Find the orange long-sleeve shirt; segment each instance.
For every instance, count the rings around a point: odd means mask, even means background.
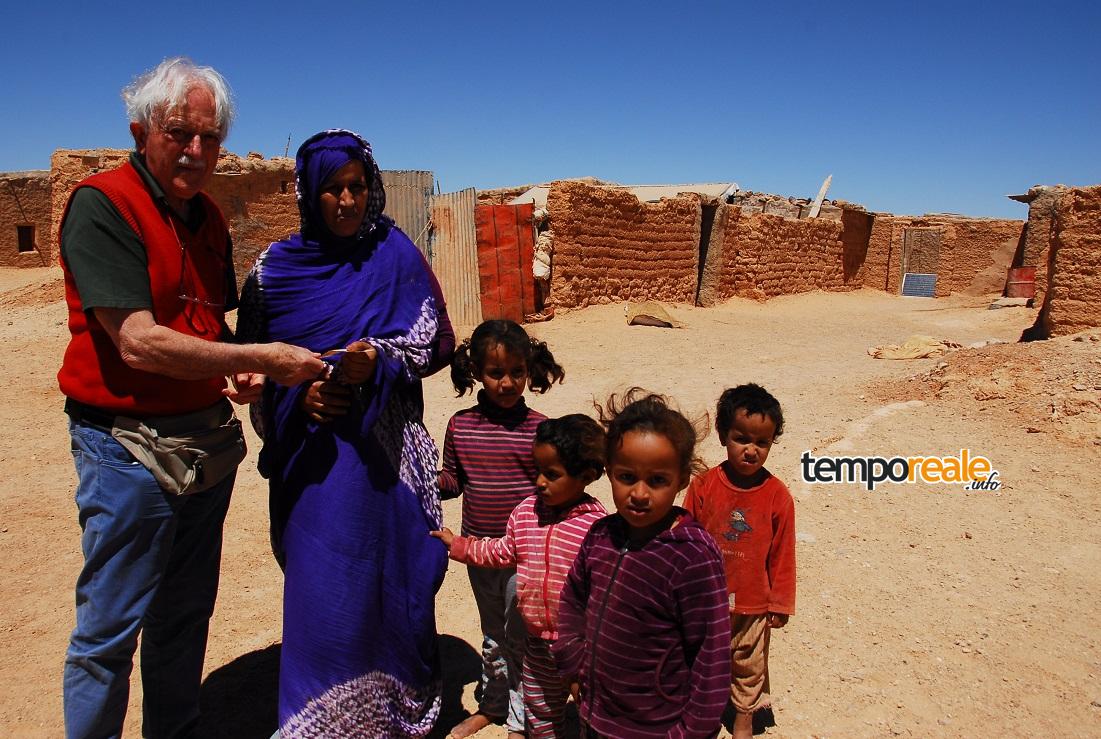
[[[771,474],[758,486],[746,489],[734,487],[720,465],[694,480],[687,491],[684,505],[712,536],[723,556],[731,609],[734,614],[794,613],[796,586],[795,530],[794,502],[786,486]]]

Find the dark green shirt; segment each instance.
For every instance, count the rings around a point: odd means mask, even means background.
[[[61,253],[73,277],[84,311],[94,308],[152,309],[147,256],[143,243],[106,195],[93,187],[82,187],[73,194],[61,235]],[[144,158],[133,151],[128,161],[138,172],[154,200],[162,209],[170,209],[163,189],[145,166]],[[226,311],[234,309],[238,306],[231,242],[226,265]],[[194,197],[184,226],[193,232],[200,228],[208,214]]]

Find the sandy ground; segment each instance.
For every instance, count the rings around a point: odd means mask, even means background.
[[[531,327],[567,368],[566,383],[528,402],[549,415],[591,410],[592,399],[634,384],[671,394],[690,415],[707,412],[724,386],[760,381],[782,401],[788,428],[767,464],[796,496],[799,568],[797,612],[786,629],[774,634],[771,664],[777,724],[769,736],[1101,736],[1101,608],[1101,500],[1095,480],[1101,449],[1101,331],[1035,344],[995,343],[928,360],[873,361],[866,348],[926,334],[960,343],[1013,342],[1035,317],[1031,309],[986,310],[989,298],[910,299],[862,291],[844,294],[811,293],[758,304],[740,300],[712,309],[674,308],[685,330],[625,326],[622,305],[591,308]],[[0,668],[0,732],[5,736],[61,736],[61,663],[72,621],[74,579],[80,563],[79,533],[72,496],[75,481],[55,374],[67,336],[58,270],[0,270],[0,334],[9,374],[0,409],[0,573],[0,649],[8,657]],[[212,626],[203,693],[206,736],[267,737],[274,727],[274,694],[280,634],[281,574],[268,552],[265,483],[255,474],[255,438],[227,522],[221,593]],[[989,457],[1005,485],[997,492],[963,491],[959,485],[885,485],[870,493],[855,485],[810,485],[800,480],[799,457],[804,450],[855,455],[956,455],[962,447]],[[447,685],[443,723],[449,726],[472,708],[479,639],[476,612],[462,568],[453,563],[437,602]],[[426,382],[427,426],[439,440],[449,415],[472,401],[455,398],[443,374]],[[134,679],[126,736],[139,737],[141,683]],[[724,452],[712,436],[700,448],[709,464],[720,461]],[[445,505],[447,524],[459,527],[458,501]],[[611,504],[604,479],[591,490]],[[504,737],[496,726],[478,736]]]

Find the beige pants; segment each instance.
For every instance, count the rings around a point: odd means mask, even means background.
[[[767,663],[770,634],[770,629],[767,625],[767,614],[751,615],[741,615],[733,614],[732,619],[732,640],[731,645],[732,667],[732,681],[731,694],[733,703],[738,713],[751,713],[761,707],[762,700],[769,692]]]

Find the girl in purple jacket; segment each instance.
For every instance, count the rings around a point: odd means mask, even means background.
[[[607,466],[617,513],[598,521],[589,532],[569,573],[560,601],[559,636],[553,647],[560,671],[574,679],[584,735],[609,738],[714,737],[718,732],[730,685],[730,621],[722,559],[710,535],[674,500],[699,464],[694,454],[697,434],[689,420],[671,408],[664,397],[633,388],[620,398],[613,395],[600,415],[607,428]]]

